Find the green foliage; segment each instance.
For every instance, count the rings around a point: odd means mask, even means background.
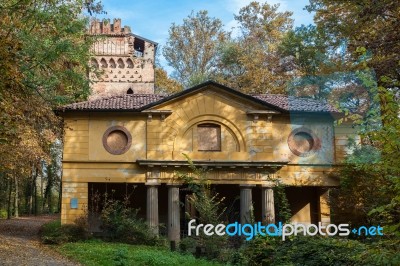
[[[314,20],[319,31],[323,32],[328,36],[327,43],[336,50],[342,50],[342,61],[341,68],[352,73],[357,82],[352,82],[354,88],[352,95],[345,90],[342,98],[350,98],[361,107],[355,111],[347,106],[342,107],[356,125],[360,126],[359,132],[362,138],[362,145],[369,145],[363,148],[356,147],[355,153],[347,161],[348,165],[339,173],[344,182],[342,188],[338,193],[342,203],[339,208],[356,211],[358,220],[379,223],[385,225],[384,230],[388,235],[399,236],[400,220],[400,165],[397,160],[400,156],[400,143],[399,92],[400,68],[398,56],[400,52],[400,35],[397,29],[400,16],[400,1],[387,0],[377,1],[368,0],[362,1],[345,1],[311,0],[307,9],[315,13]],[[368,107],[366,112],[364,106]],[[365,114],[360,117],[360,113]]]
[[[223,25],[219,19],[209,17],[207,11],[200,11],[185,18],[182,25],[172,24],[169,30],[169,38],[163,50],[163,54],[170,66],[174,68],[174,77],[186,87],[196,85],[207,80],[212,79],[247,93],[283,92],[287,81],[291,78],[290,70],[283,64],[277,47],[292,26],[291,12],[278,12],[279,5],[270,5],[266,3],[259,3],[255,1],[240,9],[239,14],[234,16],[239,26],[240,34],[235,38],[230,37],[231,33],[223,30]]]
[[[200,259],[196,259],[191,255],[184,255],[174,252],[170,252],[168,249],[159,247],[140,246],[134,245],[136,246],[118,243],[107,243],[96,240],[82,242],[65,244],[56,250],[60,252],[60,253],[77,261],[85,265],[97,265],[136,265],[140,266],[155,265],[197,265],[201,266],[212,265],[219,265],[216,263]]]
[[[61,225],[61,220],[57,220],[44,224],[40,233],[42,242],[46,244],[59,244],[69,242],[74,242],[88,239],[89,235],[86,227],[80,225],[74,224]]]
[[[127,252],[129,252],[125,249],[120,248],[122,249],[117,249],[115,253],[114,260],[115,263],[113,264],[116,266],[123,266],[127,265],[127,258],[128,260]]]
[[[169,30],[169,37],[166,44],[163,49],[163,54],[169,65],[174,68],[174,76],[179,82],[185,86],[194,85],[195,82],[201,82],[212,74],[215,69],[215,64],[217,57],[217,51],[218,45],[226,39],[227,35],[223,30],[222,22],[218,19],[210,17],[207,11],[203,10],[195,14],[191,13],[188,17],[184,19],[182,25],[172,24]]]
[[[155,69],[155,87],[156,93],[169,94],[179,92],[179,91],[183,90],[183,86],[177,81],[168,77],[167,72],[159,66],[158,65]]]
[[[393,179],[382,174],[379,168],[373,169],[368,161],[375,159],[373,154],[365,154],[362,147],[355,151],[355,159],[352,155],[349,159],[353,162],[357,160],[359,163],[346,165],[340,170],[341,184],[340,188],[331,190],[330,197],[330,204],[332,209],[333,219],[335,223],[349,223],[356,226],[361,225],[389,225],[399,220],[397,214],[390,212],[380,215],[378,211],[383,211],[382,206],[386,206],[391,203],[392,198],[396,197],[397,193]],[[384,230],[385,234],[389,233],[385,228]],[[368,147],[365,151],[369,151]],[[363,155],[357,156],[361,153]]]
[[[342,239],[330,237],[311,237],[297,236],[284,241],[277,237],[266,237],[268,238],[258,237],[246,244],[241,251],[242,256],[237,264],[254,265],[313,265],[318,266],[349,265],[398,265],[400,257],[399,254],[399,246],[392,242],[382,241],[367,244],[354,240]]]
[[[292,216],[292,214],[290,208],[290,207],[286,194],[285,189],[285,185],[283,184],[277,179],[273,188],[274,193],[274,197],[275,211],[276,215],[275,220],[284,223],[289,223]]]
[[[398,1],[394,0],[384,0],[376,2],[372,0],[354,1],[349,0],[341,1],[317,0],[311,0],[307,10],[315,13],[314,20],[319,28],[327,34],[332,45],[340,45],[341,40],[346,40],[349,52],[347,56],[351,63],[350,67],[366,67],[374,70],[377,74],[378,82],[381,82],[381,77],[386,76],[388,82],[386,88],[392,88],[396,87],[398,92],[399,71],[398,56],[400,52],[400,36],[397,23],[400,17],[400,5]],[[369,60],[359,60],[360,57]]]
[[[223,223],[222,217],[226,209],[223,205],[223,198],[219,199],[217,194],[211,189],[207,179],[207,169],[196,167],[188,156],[184,154],[189,163],[190,173],[180,173],[178,176],[193,193],[190,199],[191,205],[192,203],[198,213],[198,217],[189,217],[197,220],[198,223],[215,225]],[[223,255],[225,250],[220,247],[228,247],[228,240],[227,236],[219,236],[215,234],[211,236],[207,236],[202,233],[198,236],[190,236],[194,241],[184,239],[181,248],[184,252],[192,252],[199,248],[202,250],[202,255],[210,259],[217,259],[224,260]]]
[[[282,93],[284,92],[287,81],[291,79],[291,69],[284,64],[279,52],[278,48],[285,35],[292,27],[291,12],[278,12],[279,4],[271,5],[266,2],[262,3],[254,1],[239,9],[239,13],[233,16],[239,25],[240,33],[236,38],[221,44],[219,52],[219,64],[218,81],[231,87],[246,93],[256,94],[261,93]]]
[[[177,178],[181,179],[193,193],[191,200],[191,202],[197,211],[198,213],[198,217],[192,217],[197,218],[200,223],[206,224],[208,223],[213,224],[217,224],[221,222],[222,216],[226,209],[223,205],[224,198],[220,199],[218,198],[218,194],[212,191],[208,182],[207,175],[208,171],[204,168],[196,167],[191,159],[185,154],[184,154],[189,164],[189,169],[192,171],[188,173],[180,173]]]
[[[32,168],[41,168],[43,161],[51,162],[50,149],[51,145],[57,138],[61,139],[63,131],[60,119],[54,114],[53,109],[63,104],[86,99],[89,93],[89,80],[86,74],[90,55],[89,48],[93,40],[86,37],[86,27],[88,20],[82,11],[87,10],[91,13],[100,11],[102,6],[93,0],[86,0],[67,1],[60,0],[48,1],[40,0],[36,1],[24,0],[2,0],[0,4],[0,131],[0,170],[15,181],[13,185],[16,197],[14,213],[18,214],[18,197],[21,192],[17,192],[18,188],[32,177]],[[51,200],[51,187],[46,190],[46,199]],[[2,202],[7,197],[0,197]]]
[[[7,210],[5,209],[0,209],[0,219],[4,219],[7,218]]]
[[[105,197],[104,206],[101,212],[101,219],[103,232],[108,240],[132,244],[159,245],[165,243],[162,238],[160,238],[152,232],[147,223],[142,219],[137,216],[138,210],[128,206],[128,200],[122,201],[124,202]]]

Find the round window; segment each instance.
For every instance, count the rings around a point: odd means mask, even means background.
[[[106,131],[103,136],[103,145],[106,150],[110,153],[115,155],[119,155],[124,153],[130,148],[132,139],[130,134],[127,130],[127,129],[121,126],[113,126]]]
[[[317,150],[318,150],[320,145],[319,145],[317,137],[314,134],[311,130],[301,127],[303,128],[299,128],[292,131],[288,138],[288,145],[290,150],[296,155],[302,157],[307,157],[311,155]]]

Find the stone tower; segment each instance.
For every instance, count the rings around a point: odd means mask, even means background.
[[[157,47],[157,43],[151,41],[133,34],[128,26],[121,27],[121,19],[114,19],[112,24],[109,19],[104,21],[94,20],[90,23],[89,34],[98,37],[91,50],[92,55],[91,64],[95,69],[100,71],[101,75],[97,77],[92,70],[90,77],[93,82],[90,99],[101,97],[127,94],[150,94],[154,93],[154,73],[155,51]]]

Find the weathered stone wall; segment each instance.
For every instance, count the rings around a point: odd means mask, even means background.
[[[114,19],[114,23],[111,25],[109,20],[103,21],[94,20],[91,24],[88,34],[95,35],[98,40],[93,45],[91,50],[93,54],[90,62],[92,67],[90,74],[90,78],[93,82],[92,87],[92,91],[90,99],[124,94],[130,89],[135,93],[141,93],[149,94],[154,93],[154,83],[155,79],[154,75],[155,45],[130,33],[130,27],[121,28],[121,19]]]

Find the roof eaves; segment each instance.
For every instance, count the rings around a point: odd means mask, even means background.
[[[287,110],[281,108],[275,105],[271,104],[249,95],[243,93],[218,83],[211,80],[209,80],[202,83],[182,91],[176,93],[166,97],[160,100],[141,107],[140,110],[142,111],[147,109],[180,97],[204,88],[211,85],[221,89],[238,96],[257,103],[272,109],[282,112],[287,112]]]
[[[83,112],[106,112],[104,113],[111,112],[124,112],[129,113],[127,112],[136,113],[142,113],[137,109],[73,109],[61,108],[56,110],[57,112],[66,113],[72,112],[76,113]]]
[[[154,44],[156,46],[158,46],[158,43],[143,37],[135,34],[133,33],[128,33],[126,34],[136,37],[134,38],[139,38],[147,42]]]

